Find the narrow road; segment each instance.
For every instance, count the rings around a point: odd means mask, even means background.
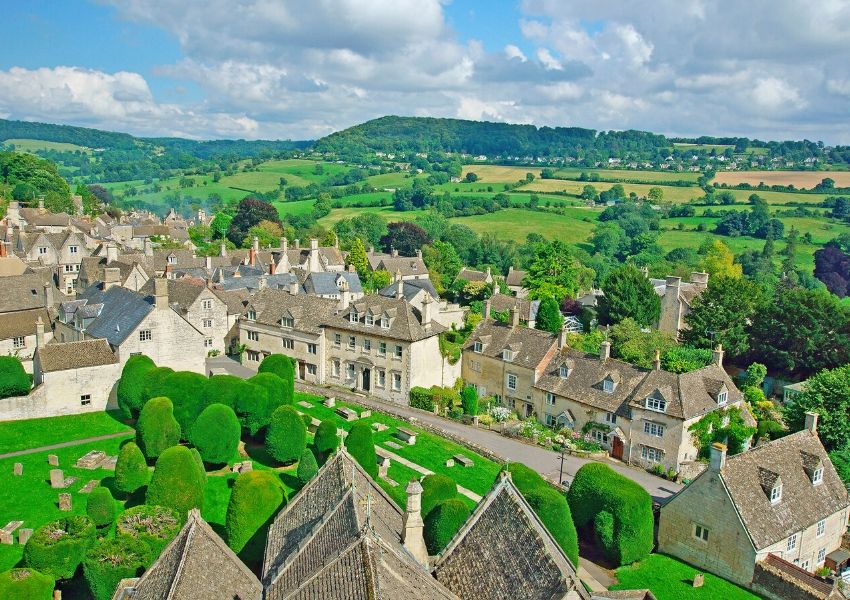
[[[64,448],[83,444],[90,443],[112,439],[120,437],[134,435],[131,431],[108,434],[76,440],[69,441],[60,443],[1,454],[0,455],[0,460],[10,458],[37,453]]]

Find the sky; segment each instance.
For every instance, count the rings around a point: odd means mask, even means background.
[[[770,139],[806,139],[850,145],[850,0],[749,0],[742,2],[715,0],[281,0],[0,0],[0,117],[80,125],[147,136],[180,136],[193,138],[312,139],[384,115],[432,116],[599,129],[637,129],[679,136],[728,135]]]

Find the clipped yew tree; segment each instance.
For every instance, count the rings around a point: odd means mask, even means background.
[[[333,420],[327,419],[320,422],[314,435],[314,446],[324,460],[339,447],[340,439],[337,430],[337,426]]]
[[[15,568],[0,574],[0,598],[7,600],[52,600],[55,583],[53,578],[30,568]]]
[[[207,480],[207,475],[202,457],[196,448],[192,447],[190,450],[192,457],[202,476],[205,485]]]
[[[236,552],[240,552],[245,546],[262,528],[267,527],[280,507],[286,500],[284,488],[279,478],[274,472],[265,470],[244,472],[238,476],[234,485],[227,508],[225,528],[228,545]]]
[[[471,385],[467,385],[463,390],[461,394],[461,402],[464,414],[469,415],[478,415],[478,401],[479,401],[477,389]]]
[[[576,527],[587,535],[588,539],[595,539],[610,560],[619,565],[629,564],[642,559],[650,553],[653,547],[654,524],[651,497],[641,486],[602,463],[588,463],[579,469],[569,489],[568,500]],[[596,519],[603,512],[610,513],[610,530],[594,531],[595,526],[609,528],[607,515]]]
[[[139,540],[127,537],[118,537],[114,539],[104,539],[93,546],[86,554],[83,564],[83,572],[94,600],[110,600],[115,592],[117,585],[122,579],[138,577],[146,566],[146,562],[149,550],[145,544]]]
[[[460,498],[453,498],[444,501],[434,507],[424,520],[424,526],[423,535],[429,554],[435,555],[442,551],[448,544],[460,528],[470,516],[470,510]]]
[[[186,519],[190,509],[195,508],[202,509],[204,501],[204,488],[206,476],[189,449],[183,446],[174,446],[165,450],[158,459],[150,484],[147,489],[146,503],[150,505],[158,505],[174,509],[182,521]]]
[[[352,426],[345,440],[345,446],[347,450],[363,468],[373,479],[377,480],[378,474],[377,459],[374,444],[371,425],[364,421],[357,421]]]
[[[14,356],[0,356],[0,398],[4,398],[27,395],[31,388],[31,380],[29,375],[25,371],[20,359]]]
[[[204,462],[212,464],[220,464],[227,463],[236,453],[240,439],[241,427],[236,415],[232,409],[222,404],[212,404],[201,412],[195,421],[190,432],[189,441],[195,446]]]
[[[149,550],[145,562],[146,566],[150,565],[161,553],[167,544],[174,538],[181,528],[181,521],[176,510],[162,506],[138,505],[124,511],[119,517],[116,526],[116,537],[129,537],[143,542]]]
[[[173,414],[173,405],[170,399],[166,397],[158,397],[149,399],[143,406],[136,425],[136,443],[148,459],[154,459],[161,455],[165,450],[178,444],[181,436],[180,426]]]
[[[250,380],[246,380],[230,375],[216,375],[210,378],[206,394],[206,404],[220,403],[232,408],[235,412],[243,428],[253,435],[268,424],[272,410],[269,407],[269,393],[266,387],[254,383]]]
[[[157,395],[167,396],[172,402],[174,407],[174,416],[180,426],[183,437],[187,438],[195,421],[206,405],[206,388],[209,382],[208,378],[198,373],[182,371],[163,374],[161,384],[162,388]]]
[[[144,379],[144,395],[146,399],[162,396],[167,396],[168,391],[165,383],[166,377],[174,373],[174,370],[168,367],[156,367],[148,371]]]
[[[283,403],[288,404],[292,404],[294,400],[294,365],[292,359],[282,354],[271,354],[263,359],[258,369],[258,373],[273,373],[282,379],[283,383]]]
[[[280,407],[272,414],[271,419],[266,435],[265,445],[270,455],[278,461],[285,464],[294,462],[300,458],[306,446],[306,428],[303,420],[296,410],[291,406],[286,405]]]
[[[422,479],[421,483],[423,490],[421,502],[421,514],[424,519],[439,503],[457,497],[458,491],[457,484],[449,477],[445,475],[436,473],[427,476]]]
[[[32,535],[26,545],[24,552],[24,561],[27,566],[56,579],[71,579],[74,575],[89,548],[94,544],[96,537],[96,527],[89,517],[82,515],[73,515],[50,522],[38,528]]]
[[[89,493],[86,506],[86,513],[98,528],[104,528],[110,526],[114,522],[117,511],[115,501],[109,489],[102,486],[97,486]]]
[[[315,456],[310,448],[306,448],[300,457],[297,469],[297,477],[302,487],[316,475],[318,471],[318,465]]]
[[[286,393],[285,382],[276,373],[268,372],[260,372],[256,375],[248,379],[247,382],[262,387],[267,391],[268,397],[268,406],[269,414],[278,407],[292,402],[292,396]]]
[[[131,441],[124,444],[121,448],[118,455],[115,470],[115,485],[118,490],[127,494],[131,494],[147,484],[150,475],[145,458],[141,450],[137,444]]]
[[[147,399],[146,392],[146,375],[156,367],[155,363],[148,357],[140,354],[129,357],[123,369],[117,388],[117,402],[125,417],[130,418],[137,417]]]

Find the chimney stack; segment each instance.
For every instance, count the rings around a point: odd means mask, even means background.
[[[813,412],[805,412],[805,429],[810,431],[817,434],[817,428],[819,416],[819,413]]]
[[[725,466],[727,449],[726,445],[719,442],[714,442],[710,448],[710,470],[716,472],[720,472]]]
[[[510,313],[511,323],[513,327],[519,326],[520,322],[520,316],[518,308],[515,306],[510,309]]]
[[[558,348],[559,350],[567,347],[567,339],[568,333],[566,327],[562,327],[559,333],[558,344]]]
[[[269,275],[275,275],[276,273],[276,264],[274,260],[275,259],[272,259],[269,264]]]
[[[222,241],[220,245],[220,256],[222,257],[226,257],[227,255],[227,250],[225,241],[222,240]]]
[[[666,279],[666,285],[665,283],[667,289],[675,288],[679,288],[681,284],[681,278],[676,276],[667,276]]]
[[[284,253],[288,251],[288,241],[286,237],[281,237],[280,240],[280,245],[281,249]]]
[[[252,242],[252,248],[255,254],[259,252],[259,240],[257,236],[254,236]]]
[[[402,541],[405,547],[423,567],[428,568],[428,553],[423,536],[424,524],[421,513],[421,501],[423,490],[421,483],[415,479],[410,481],[406,488],[407,500],[406,512],[403,518],[403,524]]]
[[[712,354],[712,362],[721,368],[723,365],[723,360],[724,352],[721,344],[718,345]]]
[[[349,264],[347,268],[347,272],[352,273],[356,272],[356,270],[353,264]]]
[[[321,272],[321,266],[319,258],[319,248],[317,239],[314,238],[310,240],[310,247],[308,269],[309,272]]]
[[[340,310],[344,311],[348,309],[351,301],[351,295],[348,282],[347,280],[342,280],[340,288],[340,301],[339,306]]]
[[[116,267],[106,267],[104,270],[103,287],[104,291],[105,291],[119,284],[120,282],[120,269]]]
[[[422,250],[417,248],[416,253],[417,258],[422,259]]]
[[[145,256],[153,256],[153,246],[152,241],[147,236],[144,240],[144,244],[143,249]]]
[[[706,290],[709,277],[709,274],[705,272],[691,272],[691,281],[692,285],[701,291]]]
[[[300,250],[300,239],[295,239],[294,242],[294,247],[296,250]]]
[[[108,243],[106,247],[106,264],[108,265],[118,260],[118,249],[116,245],[112,243]]]
[[[483,311],[483,319],[488,319],[490,318],[491,308],[491,302],[489,298],[484,302]]]
[[[49,283],[45,283],[43,287],[43,294],[44,304],[46,308],[50,308],[54,305],[53,292],[53,286]]]
[[[398,257],[398,252],[395,248],[391,248],[391,256],[395,258],[396,257]]]
[[[40,195],[38,198],[38,209],[41,211],[45,210],[45,199],[44,195]]]
[[[603,361],[610,359],[610,354],[611,344],[606,340],[601,343],[600,348],[600,359]]]
[[[155,307],[158,311],[169,308],[168,293],[168,281],[163,278],[154,278],[154,285]]]
[[[660,371],[661,369],[661,363],[660,350],[656,349],[653,363],[655,371]]]
[[[486,269],[486,272],[487,278],[491,278],[491,267],[488,266]]]
[[[205,267],[207,271],[211,271],[212,269],[212,263],[211,256],[206,256],[205,259]]]
[[[430,329],[432,320],[432,308],[433,300],[430,294],[426,292],[422,302],[422,311],[421,309],[422,324],[426,329]]]
[[[36,348],[43,348],[44,346],[45,326],[41,316],[38,316],[36,323]]]
[[[259,277],[258,282],[258,290],[263,290],[267,288],[267,280],[265,274],[264,274]]]
[[[297,278],[293,276],[293,278],[290,282],[289,287],[289,291],[290,295],[298,295],[300,286]]]
[[[397,270],[395,279],[396,289],[396,298],[400,300],[404,297],[404,285],[403,280],[401,276],[400,270]]]

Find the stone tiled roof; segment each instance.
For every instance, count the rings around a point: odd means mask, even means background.
[[[244,312],[245,316],[252,307],[256,314],[256,322],[266,325],[279,326],[282,316],[289,315],[294,319],[294,326],[296,330],[313,333],[321,333],[323,325],[335,319],[334,314],[337,308],[337,301],[306,294],[291,295],[288,291],[268,288],[257,292],[248,304],[248,308]]]
[[[103,256],[93,256],[89,257],[85,257],[81,260],[80,273],[80,278],[86,281],[92,282],[104,280],[105,271],[106,267],[119,269],[121,282],[125,282],[137,264],[131,261],[115,260],[107,266],[107,259]],[[148,272],[149,277],[153,275],[153,272]]]
[[[412,257],[394,257],[390,256],[381,258],[377,265],[375,270],[385,270],[394,276],[399,272],[403,276],[427,275],[428,271],[427,267],[422,259],[416,256]]]
[[[66,226],[70,224],[71,216],[66,213],[49,213],[46,209],[30,208],[20,208],[20,216],[30,225],[41,226]]]
[[[348,310],[341,311],[329,320],[328,325],[340,329],[361,333],[367,333],[399,340],[410,341],[417,341],[441,333],[446,327],[432,320],[430,327],[424,327],[421,322],[421,315],[416,311],[403,299],[389,298],[374,294],[370,294],[352,302]],[[378,321],[381,315],[387,315],[389,319],[389,329],[379,327]],[[365,315],[371,312],[374,316],[375,324],[371,326],[365,325]],[[349,318],[353,309],[357,311],[359,319],[357,323],[352,323]],[[435,302],[433,311],[437,309]]]
[[[176,304],[185,313],[206,288],[204,284],[198,285],[182,279],[180,280],[167,280],[167,284],[169,303],[173,305]],[[154,294],[155,280],[150,278],[138,292],[144,295],[149,296]]]
[[[803,430],[728,458],[720,476],[757,550],[765,548],[847,507],[850,503],[848,494],[817,435],[809,430]],[[765,490],[760,472],[768,471],[782,480],[782,496],[779,502],[771,504],[769,494]],[[823,482],[818,485],[813,485],[806,468],[807,455],[819,458],[823,467]]]
[[[227,306],[227,311],[229,315],[242,315],[250,299],[250,295],[247,290],[236,290],[230,291],[213,288],[213,293],[223,301]]]
[[[471,269],[464,267],[459,272],[456,279],[466,280],[472,282],[485,282],[487,277],[487,273],[480,271]]]
[[[35,335],[36,329],[36,321],[40,318],[49,332],[51,319],[48,310],[44,308],[34,308],[36,309],[23,310],[10,313],[0,313],[0,340],[7,340],[15,337],[19,337]]]
[[[423,290],[427,291],[435,300],[439,295],[431,282],[430,278],[422,278],[416,279],[403,280],[400,282],[402,286],[402,293],[405,298],[410,301]],[[398,288],[399,282],[393,282],[388,286],[380,290],[377,294],[387,297],[396,297]]]
[[[478,506],[468,521],[461,528],[436,561],[434,571],[437,580],[464,600],[547,600],[588,597],[577,577],[575,568],[554,539],[516,488],[508,476],[503,476]]]
[[[44,283],[42,275],[37,273],[27,273],[17,276],[3,277],[0,281],[0,313],[11,312],[36,308],[44,306]],[[58,297],[54,287],[54,298]]]
[[[43,373],[115,364],[119,361],[105,339],[93,339],[80,341],[48,344],[36,350]]]
[[[263,595],[262,585],[255,576],[201,517],[197,509],[189,511],[188,520],[176,537],[165,549],[160,556],[135,584],[133,592],[130,597],[134,600],[193,600],[201,598],[211,598],[250,600],[260,600]]]
[[[537,313],[539,308],[540,300],[531,300],[503,294],[499,293],[495,293],[489,299],[491,307],[491,311],[496,311],[501,312],[513,309],[519,310],[520,318],[526,321],[536,320]]]
[[[557,343],[555,336],[548,332],[521,326],[514,327],[500,323],[492,319],[482,320],[467,340],[463,348],[467,352],[474,354],[475,341],[482,341],[482,350],[480,354],[493,358],[502,358],[503,350],[507,348],[513,350],[513,360],[509,363],[533,369],[541,365]]]
[[[527,272],[523,270],[511,269],[508,274],[505,281],[506,285],[510,286],[514,286],[521,287]]]

